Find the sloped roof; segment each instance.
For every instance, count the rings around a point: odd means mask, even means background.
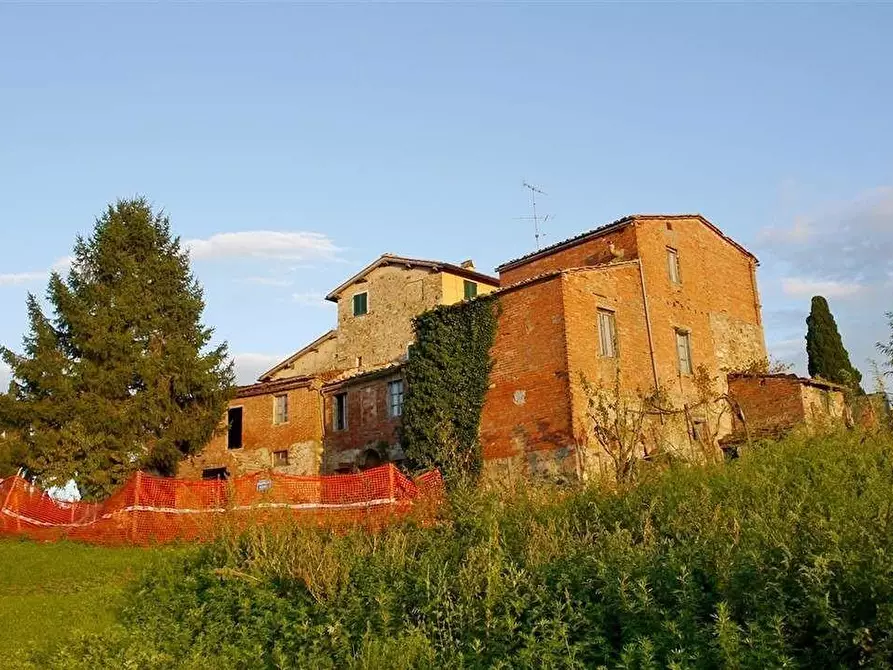
[[[316,348],[327,340],[335,337],[336,331],[333,329],[328,331],[312,342],[290,356],[259,376],[258,381],[263,382],[269,381],[269,378],[274,374],[290,365],[296,360],[306,353]]]
[[[261,395],[272,394],[297,388],[312,386],[314,379],[311,375],[266,382],[261,382],[245,386],[236,387],[235,392],[235,398],[243,398]]]
[[[743,372],[741,373],[732,373],[728,374],[728,378],[733,379],[782,379],[794,382],[801,385],[817,387],[826,390],[843,391],[847,388],[842,385],[816,377],[801,377],[792,373],[751,373]]]
[[[363,379],[369,379],[390,374],[399,370],[405,365],[405,361],[393,361],[391,362],[368,368],[348,370],[330,380],[326,381],[323,386],[325,391],[329,391],[342,385]]]
[[[756,261],[756,257],[744,247],[726,235],[714,224],[701,214],[637,214],[625,216],[614,221],[517,258],[506,262],[496,268],[496,272],[502,272],[558,251],[601,236],[629,225],[638,220],[659,219],[664,220],[697,219],[729,243]]]
[[[352,277],[334,289],[326,296],[326,300],[337,302],[339,295],[351,285],[379,267],[390,265],[402,265],[409,267],[427,268],[436,271],[442,271],[496,287],[499,285],[499,280],[495,277],[478,272],[472,269],[444,262],[403,257],[390,254],[384,254]]]

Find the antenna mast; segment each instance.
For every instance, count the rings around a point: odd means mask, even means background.
[[[551,218],[549,214],[544,215],[540,218],[537,213],[536,204],[536,194],[549,195],[535,186],[523,180],[521,184],[531,192],[532,217],[520,217],[521,219],[533,221],[535,230],[535,238],[537,251],[540,247],[540,237],[545,235],[540,232],[540,225],[545,223]]]

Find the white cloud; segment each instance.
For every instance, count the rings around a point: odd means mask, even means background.
[[[871,285],[886,282],[893,272],[893,185],[868,190],[849,201],[823,205],[812,215],[795,217],[790,227],[768,227],[761,232],[760,243],[767,248],[767,254],[787,264],[791,275],[817,282],[832,281],[847,285]]]
[[[325,294],[317,292],[300,292],[292,294],[292,300],[299,305],[307,307],[325,307],[329,304],[325,300]]]
[[[0,274],[0,286],[18,285],[47,280],[52,271],[60,272],[65,272],[70,268],[72,261],[71,257],[66,256],[55,261],[48,270],[30,271]]]
[[[794,297],[810,297],[820,295],[829,298],[844,298],[851,297],[863,291],[865,286],[856,282],[847,282],[831,280],[814,280],[796,277],[791,277],[782,279],[782,287],[785,294]]]
[[[17,285],[29,283],[45,279],[50,275],[45,271],[29,271],[31,272],[8,273],[0,274],[0,286],[9,285]]]
[[[232,232],[215,234],[206,239],[186,240],[184,244],[192,259],[213,259],[243,257],[256,258],[267,258],[302,261],[315,260],[335,260],[340,250],[325,234],[310,232],[259,231]]]
[[[232,355],[235,364],[236,380],[238,384],[243,385],[254,383],[257,380],[258,376],[286,358],[286,355],[275,355],[255,353],[241,353]]]

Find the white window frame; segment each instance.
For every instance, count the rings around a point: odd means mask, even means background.
[[[679,254],[677,249],[671,247],[667,247],[667,263],[668,275],[671,283],[675,285],[679,285],[682,283],[681,276],[681,271],[679,261]]]
[[[675,331],[675,341],[677,356],[677,363],[678,370],[681,375],[692,375],[694,369],[692,357],[691,340],[691,333],[688,329],[677,328]],[[681,355],[683,348],[684,343],[684,348],[685,356]]]
[[[274,395],[273,400],[273,425],[281,425],[289,422],[288,393],[283,393]],[[283,399],[283,411],[280,413],[279,401]]]
[[[599,337],[599,355],[603,358],[617,358],[618,348],[616,329],[616,313],[612,310],[601,308],[597,308],[597,325]],[[606,327],[609,332],[605,333]]]
[[[388,417],[395,418],[401,417],[405,398],[405,384],[403,379],[390,380],[387,385],[388,397]],[[396,387],[399,383],[399,394],[394,394],[392,390]],[[394,403],[394,398],[399,398],[399,402]]]
[[[271,455],[272,467],[284,467],[290,465],[289,451],[286,449],[282,450],[276,450],[272,451]],[[285,452],[285,463],[278,463],[276,454]]]
[[[370,291],[366,290],[355,293],[351,296],[351,309],[353,317],[360,317],[369,314],[370,309],[369,300],[369,292]],[[356,303],[355,299],[361,295],[365,295],[366,311],[361,314],[356,314]]]

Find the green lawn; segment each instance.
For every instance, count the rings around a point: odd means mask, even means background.
[[[14,657],[29,650],[58,643],[77,631],[97,631],[114,624],[116,611],[127,583],[163,552],[156,549],[124,548],[104,548],[65,542],[53,543],[38,543],[15,540],[0,540],[0,637],[3,641],[0,651],[12,653]]]

